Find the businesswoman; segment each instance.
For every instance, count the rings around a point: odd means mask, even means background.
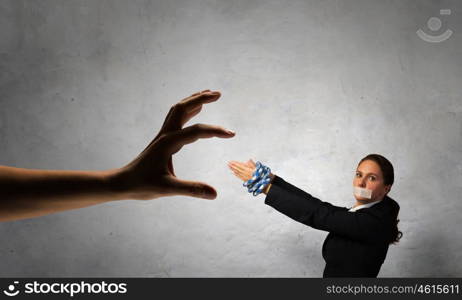
[[[280,212],[297,221],[317,229],[329,232],[322,247],[322,254],[326,264],[322,277],[377,277],[388,250],[389,244],[398,242],[402,235],[397,226],[399,209],[399,204],[387,195],[394,181],[394,173],[392,164],[383,156],[376,154],[371,154],[361,159],[356,169],[353,184],[354,196],[356,200],[355,204],[350,208],[336,206],[318,199],[287,182],[280,177],[270,172],[269,168],[257,162],[257,165],[251,160],[245,163],[234,161],[228,163],[229,167],[237,177],[244,181],[244,185],[255,195],[261,192],[266,194],[265,203],[271,206]]]

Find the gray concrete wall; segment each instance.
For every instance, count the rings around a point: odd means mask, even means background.
[[[202,140],[186,147],[174,157],[176,172],[182,178],[203,180],[215,186],[219,193],[215,202],[179,196],[148,201],[123,201],[31,219],[0,224],[0,276],[156,276],[160,277],[239,276],[294,276],[321,277],[324,266],[320,247],[327,233],[301,225],[263,204],[264,196],[251,197],[226,167],[226,161],[252,158],[265,162],[276,174],[325,201],[342,206],[353,205],[352,180],[358,160],[369,153],[381,153],[393,162],[397,178],[390,195],[401,204],[400,228],[405,234],[399,245],[391,246],[379,277],[432,276],[462,276],[462,104],[461,89],[462,67],[462,1],[384,1],[380,0],[318,1],[57,1],[0,0],[0,164],[28,168],[97,170],[119,167],[133,159],[155,135],[171,105],[191,93],[207,88],[220,90],[224,96],[217,102],[206,106],[192,122],[219,124],[238,132],[233,140]],[[449,28],[454,32],[450,38],[440,43],[429,43],[416,36],[418,28],[437,36]],[[433,32],[426,25],[431,16],[442,19],[442,28]],[[451,16],[439,15],[440,9],[451,9]]]

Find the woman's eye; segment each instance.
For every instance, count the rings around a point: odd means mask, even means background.
[[[362,176],[358,173],[356,173],[356,177],[360,177]]]
[[[377,179],[373,176],[371,176],[369,177],[371,181],[375,181],[373,180]]]

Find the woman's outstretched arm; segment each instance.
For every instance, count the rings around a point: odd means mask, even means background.
[[[393,208],[390,206],[384,206],[383,209],[378,209],[379,205],[355,212],[349,212],[347,208],[332,205],[331,203],[323,201],[296,187],[275,175],[271,189],[265,199],[266,204],[297,221],[317,229],[326,231],[341,235],[356,240],[370,242],[389,243],[391,236],[391,231],[393,227]],[[381,204],[385,205],[387,202]]]
[[[330,203],[322,201],[297,187],[285,181],[279,176],[272,174],[272,180],[265,190],[267,195],[265,199],[265,203],[294,220],[317,229],[335,233],[352,239],[373,242],[385,242],[389,240],[392,216],[392,212],[388,210],[365,209],[354,213],[350,212],[344,207],[335,206]],[[244,163],[233,161],[228,164],[236,176],[244,181],[250,179],[255,169],[251,161]]]

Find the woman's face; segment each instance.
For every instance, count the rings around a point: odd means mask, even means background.
[[[357,167],[353,182],[353,186],[368,189],[372,191],[371,199],[364,198],[358,195],[354,195],[357,201],[363,204],[380,200],[390,191],[391,185],[384,185],[384,181],[382,172],[379,165],[375,162],[371,160],[365,160]]]

